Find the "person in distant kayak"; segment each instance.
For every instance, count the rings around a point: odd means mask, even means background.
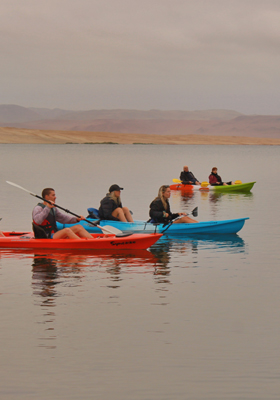
[[[184,185],[188,184],[193,185],[200,185],[200,183],[197,179],[191,171],[190,173],[188,166],[184,166],[183,169],[183,170],[180,175],[180,179]]]
[[[164,185],[159,188],[158,196],[154,199],[150,205],[150,210],[149,214],[151,219],[156,222],[163,223],[167,223],[180,216],[182,217],[173,222],[175,223],[196,223],[198,222],[188,217],[186,213],[177,213],[173,214],[170,208],[169,199],[171,195],[171,190],[169,185]]]
[[[122,188],[118,184],[114,184],[110,186],[109,191],[104,198],[100,201],[99,214],[101,219],[106,220],[112,220],[126,222],[134,222],[131,214],[128,208],[122,206],[121,198],[120,197]]]
[[[92,239],[92,236],[80,225],[75,225],[69,228],[65,228],[59,231],[56,224],[56,220],[57,221],[64,224],[67,223],[71,224],[79,222],[82,219],[86,219],[82,216],[79,218],[73,217],[63,214],[60,210],[55,207],[55,203],[56,197],[55,190],[51,188],[45,188],[42,192],[42,198],[46,200],[42,203],[38,203],[34,208],[32,214],[34,230],[35,236],[39,234],[44,232],[47,238],[60,239],[73,239],[88,238]]]
[[[217,167],[213,167],[212,170],[211,174],[209,176],[209,181],[210,185],[214,186],[225,185],[232,185],[232,182],[223,182],[221,177],[218,175],[217,171]]]

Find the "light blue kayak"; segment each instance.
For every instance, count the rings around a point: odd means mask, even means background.
[[[101,227],[108,227],[110,230],[110,226],[118,229],[123,232],[144,233],[154,233],[154,232],[166,234],[186,235],[193,234],[234,234],[241,230],[245,222],[248,218],[241,218],[237,219],[216,221],[209,221],[194,223],[174,223],[170,225],[156,224],[150,223],[143,221],[126,222],[107,220],[103,220],[101,221],[92,219],[90,221],[98,223]],[[80,223],[89,233],[102,233],[101,229],[85,221],[80,221]],[[76,224],[65,224],[57,223],[58,230],[68,227],[75,225]]]

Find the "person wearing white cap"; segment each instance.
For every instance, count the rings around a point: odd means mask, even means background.
[[[102,220],[113,220],[125,222],[134,222],[130,212],[127,207],[123,207],[120,196],[122,188],[118,184],[114,184],[110,186],[109,191],[104,198],[100,201],[99,214]]]

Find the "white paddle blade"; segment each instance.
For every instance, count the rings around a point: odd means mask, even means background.
[[[120,230],[112,226],[106,225],[104,226],[99,226],[99,227],[102,231],[102,232],[106,234],[107,233],[116,234],[114,235],[118,234],[120,234],[124,233]]]
[[[36,194],[35,194],[24,188],[12,182],[8,181],[5,182],[8,183],[8,184],[18,188],[24,191],[25,191],[31,195],[36,197]]]

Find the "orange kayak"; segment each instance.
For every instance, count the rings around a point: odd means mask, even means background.
[[[5,236],[0,238],[0,248],[29,249],[54,249],[85,250],[115,250],[146,249],[153,245],[162,235],[157,233],[147,234],[133,234],[120,237],[110,234],[91,234],[92,239],[35,239],[32,232],[2,232]]]

